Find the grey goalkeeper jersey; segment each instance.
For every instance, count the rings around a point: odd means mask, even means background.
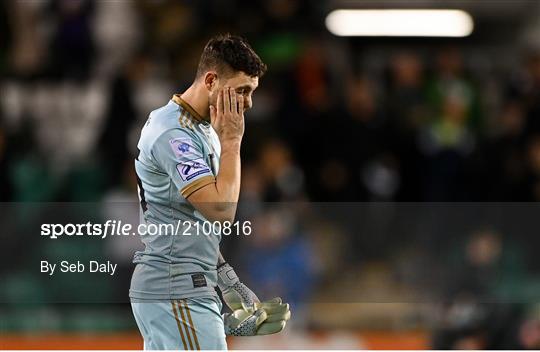
[[[131,283],[130,294],[131,299],[175,299],[216,295],[217,276],[216,269],[221,233],[209,231],[201,231],[201,225],[207,220],[185,199],[191,194],[202,187],[214,182],[218,171],[221,148],[218,137],[208,121],[204,119],[178,95],[174,95],[168,104],[152,112],[142,130],[138,144],[139,154],[135,162],[142,213],[141,222],[148,231],[140,235],[146,249],[135,253],[134,260],[136,264]]]

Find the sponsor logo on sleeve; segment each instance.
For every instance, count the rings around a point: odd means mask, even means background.
[[[177,170],[180,176],[183,181],[188,181],[200,175],[211,173],[210,169],[202,158],[198,159],[183,162],[177,165]]]

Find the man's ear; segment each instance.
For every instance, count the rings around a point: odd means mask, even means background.
[[[215,71],[209,71],[205,74],[204,78],[204,82],[206,87],[208,91],[212,91],[212,90],[217,84],[218,79],[217,74]]]

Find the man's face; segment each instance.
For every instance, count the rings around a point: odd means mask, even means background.
[[[258,77],[251,77],[247,75],[243,72],[237,72],[232,75],[227,77],[218,78],[212,90],[210,91],[209,100],[210,105],[216,106],[217,102],[217,95],[223,87],[230,87],[234,89],[236,93],[244,97],[244,111],[246,111],[252,107],[252,95],[255,90],[258,86]]]

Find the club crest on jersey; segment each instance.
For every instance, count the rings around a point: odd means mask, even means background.
[[[192,160],[183,162],[177,165],[177,170],[179,174],[183,181],[188,181],[202,174],[211,173],[210,169],[201,157],[200,159]]]
[[[174,153],[177,157],[182,157],[192,149],[191,144],[191,140],[188,138],[174,138],[176,139],[171,139],[169,142],[172,149]]]

